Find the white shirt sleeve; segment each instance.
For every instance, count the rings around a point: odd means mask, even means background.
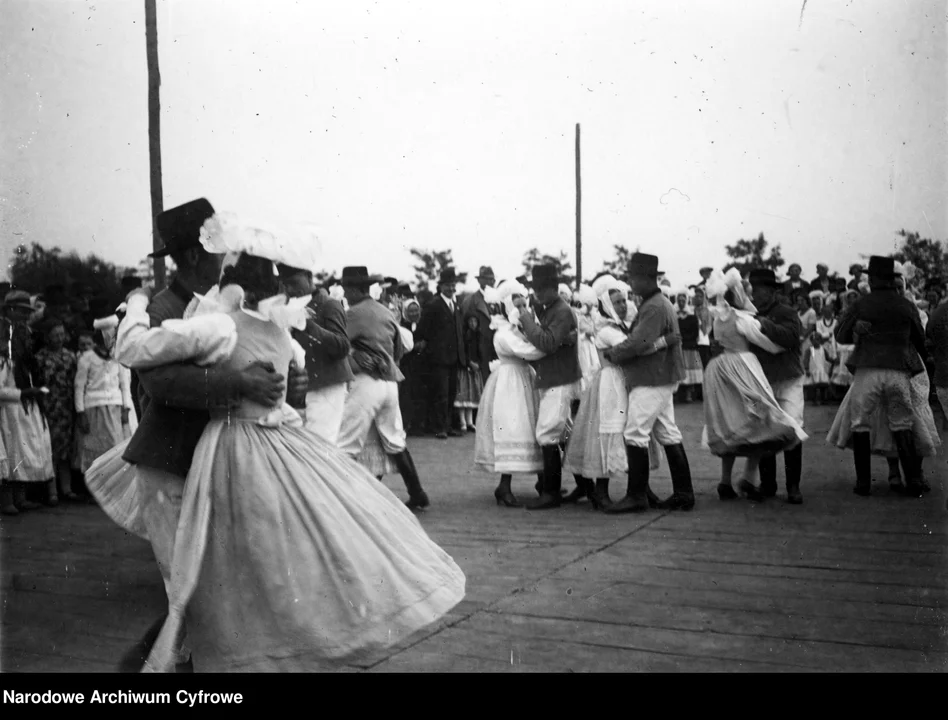
[[[145,296],[135,296],[129,301],[126,315],[119,327],[115,348],[113,355],[118,362],[131,369],[146,369],[176,362],[192,361],[201,366],[214,364],[229,357],[237,342],[236,325],[231,317],[218,313],[197,315],[187,320],[166,320],[159,328],[151,328],[146,309],[148,301]]]
[[[545,354],[539,350],[533,345],[520,333],[510,328],[506,328],[497,332],[495,336],[495,349],[498,349],[498,354],[502,351],[506,354],[515,356],[527,361],[535,361],[545,357]]]

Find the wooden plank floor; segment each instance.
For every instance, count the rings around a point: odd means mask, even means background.
[[[744,501],[720,502],[715,493],[720,463],[700,447],[701,405],[677,408],[698,492],[698,507],[691,513],[650,512],[641,516],[608,516],[591,511],[586,504],[543,513],[496,507],[491,494],[497,479],[470,467],[474,438],[413,440],[412,449],[434,507],[421,518],[427,530],[459,563],[467,575],[467,598],[438,624],[348,671],[395,672],[685,671],[701,672],[898,671],[943,672],[948,670],[948,517],[945,505],[945,454],[924,464],[934,491],[921,500],[889,495],[884,461],[874,458],[874,497],[853,496],[852,456],[824,443],[836,407],[808,407],[802,507],[786,505],[783,486],[777,499],[758,505]],[[0,519],[0,591],[2,595],[0,671],[113,672],[120,656],[165,609],[164,591],[148,545],[116,528],[95,506],[64,506]],[[653,474],[653,487],[662,496],[671,490],[666,466]],[[515,492],[531,498],[534,478],[516,477]],[[397,475],[384,481],[401,496],[405,492]],[[613,498],[624,492],[624,479],[613,484]]]

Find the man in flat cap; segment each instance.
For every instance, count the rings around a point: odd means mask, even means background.
[[[904,491],[908,495],[919,496],[925,489],[921,474],[921,461],[917,451],[913,432],[914,414],[910,386],[911,377],[926,370],[920,358],[925,356],[925,337],[916,308],[897,290],[894,259],[872,255],[868,271],[871,293],[862,297],[843,319],[836,333],[837,342],[857,345],[850,358],[850,365],[856,369],[851,391],[852,435],[856,480],[855,493],[864,496],[871,495],[871,426],[873,413],[882,408],[896,445],[906,481]]]
[[[752,344],[751,351],[755,353],[780,407],[803,428],[804,422],[804,388],[805,376],[801,354],[801,340],[803,329],[799,316],[794,309],[778,301],[777,294],[780,288],[773,271],[767,268],[757,268],[750,271],[749,280],[752,287],[753,302],[757,309],[762,333],[786,352],[772,354]],[[799,504],[803,502],[800,486],[802,471],[802,443],[784,453],[787,492],[789,504]],[[761,457],[759,468],[761,480],[760,491],[763,497],[774,497],[777,491],[776,476],[776,456],[771,454]]]
[[[626,497],[605,509],[607,513],[645,512],[651,507],[675,510],[691,510],[695,503],[690,467],[674,415],[673,396],[685,375],[677,316],[672,304],[658,286],[658,257],[636,252],[629,261],[628,271],[633,293],[643,299],[628,340],[604,352],[607,360],[622,367],[629,392],[629,409],[624,432],[628,463],[628,484]],[[650,460],[649,455],[650,437],[653,433],[656,440],[664,447],[673,484],[673,494],[662,503],[649,489]]]
[[[493,346],[494,331],[490,327],[491,315],[495,314],[485,301],[484,292],[485,288],[493,288],[495,284],[495,275],[491,267],[482,265],[476,278],[479,285],[479,289],[467,297],[462,305],[462,311],[463,321],[466,327],[469,318],[473,317],[477,320],[480,356],[480,370],[483,382],[486,383],[490,373],[489,366],[491,361],[495,360],[497,356]]]

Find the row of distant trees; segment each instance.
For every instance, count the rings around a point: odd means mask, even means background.
[[[113,296],[120,292],[121,277],[132,274],[140,277],[146,285],[154,281],[152,259],[145,258],[134,268],[117,266],[91,254],[84,257],[75,252],[64,253],[58,246],[48,249],[34,243],[16,248],[10,270],[11,282],[18,287],[39,293],[48,285],[59,284],[69,287],[78,284],[90,288],[94,294]],[[918,269],[917,279],[920,283],[933,276],[948,277],[948,268],[945,242],[921,237],[919,233],[902,229],[896,235],[902,239],[899,250],[889,256],[902,262],[911,261]],[[737,267],[744,275],[752,267],[768,267],[777,272],[786,265],[780,245],[771,246],[761,232],[755,239],[740,239],[724,248],[729,261],[721,270]],[[444,269],[456,267],[451,250],[435,250],[411,248],[416,290],[433,288]],[[554,255],[533,247],[524,254],[522,263],[526,276],[536,264],[554,264],[565,282],[572,285],[576,278],[565,251]],[[623,245],[614,245],[612,257],[604,262],[601,270],[626,280],[628,262],[634,251]],[[321,282],[334,277],[327,270],[316,273],[316,279]],[[175,270],[170,258],[166,258],[169,274]],[[458,272],[458,277],[463,283],[469,274]],[[859,255],[857,259],[864,263],[867,255]],[[811,268],[805,268],[805,273],[812,273]]]

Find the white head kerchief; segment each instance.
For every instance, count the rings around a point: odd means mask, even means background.
[[[706,288],[708,298],[718,298],[720,302],[724,302],[723,296],[730,289],[733,296],[735,309],[742,310],[753,315],[757,315],[757,310],[746,294],[740,272],[735,267],[724,274],[718,270],[714,271],[708,281]]]

